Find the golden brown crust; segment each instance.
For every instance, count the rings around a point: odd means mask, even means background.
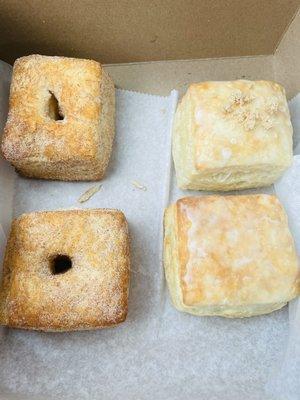
[[[246,196],[208,196],[183,198],[169,208],[165,218],[165,266],[171,294],[175,305],[178,309],[199,315],[219,315],[231,317],[250,316],[270,312],[281,307],[299,294],[299,269],[293,240],[288,228],[287,217],[277,198],[269,195],[250,195]]]
[[[102,328],[116,325],[126,319],[129,278],[129,244],[127,223],[124,214],[116,210],[96,209],[88,210],[54,211],[25,214],[13,221],[5,255],[2,285],[0,297],[0,323],[9,327],[50,331],[61,331]],[[68,255],[72,261],[72,268],[62,274],[52,274],[51,261],[55,255]]]
[[[225,82],[205,82],[191,85],[178,106],[175,117],[173,137],[173,153],[178,184],[181,188],[200,190],[230,190],[263,186],[272,184],[292,162],[292,128],[284,89],[275,82],[265,81],[256,81],[238,80]]]
[[[28,177],[65,180],[99,180],[104,175],[110,156],[114,134],[114,112],[115,106],[113,82],[97,61],[60,57],[51,57],[36,55],[31,55],[17,60],[14,65],[10,94],[8,119],[4,131],[2,150],[4,157],[14,165],[19,172]],[[57,100],[59,109],[63,119],[59,120],[53,119],[53,94]]]

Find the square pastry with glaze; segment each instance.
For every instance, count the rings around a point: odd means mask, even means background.
[[[114,84],[109,76],[97,61],[62,57],[52,57],[37,55],[32,55],[17,59],[14,65],[10,90],[9,111],[2,142],[2,152],[5,158],[14,165],[17,171],[24,176],[35,178],[63,180],[69,181],[86,180],[100,180],[103,176],[108,164],[111,152],[115,129],[114,125],[115,101]]]
[[[178,310],[201,316],[246,317],[268,313],[281,308],[289,301],[299,295],[299,273],[297,257],[293,239],[289,230],[287,218],[283,208],[274,195],[260,195],[188,197],[181,199],[166,209],[164,219],[164,262],[166,278],[173,303]]]
[[[126,218],[121,211],[105,209],[50,211],[24,214],[13,221],[5,255],[0,296],[0,323],[9,327],[47,331],[65,331],[102,328],[113,326],[126,320],[127,310],[130,264],[128,230]]]
[[[279,84],[268,81],[256,81],[238,80],[234,81],[206,82],[191,85],[179,104],[176,111],[173,130],[173,156],[176,172],[178,186],[183,189],[224,191],[265,186],[272,184],[292,164],[292,129],[285,91]]]

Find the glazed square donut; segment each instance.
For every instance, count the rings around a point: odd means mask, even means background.
[[[272,195],[245,195],[243,196],[210,196],[188,197],[179,200],[166,209],[164,221],[165,232],[164,241],[164,261],[166,276],[172,300],[178,310],[200,316],[247,317],[269,313],[282,307],[289,301],[299,295],[299,267],[293,239],[289,230],[287,218],[283,208],[276,197]]]

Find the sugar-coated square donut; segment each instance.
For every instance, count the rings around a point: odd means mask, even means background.
[[[99,209],[85,210],[53,211],[24,214],[13,221],[5,255],[0,296],[0,324],[15,328],[31,329],[49,331],[62,331],[103,328],[115,325],[126,319],[129,278],[129,246],[127,222],[123,213],[117,210]]]
[[[14,65],[10,91],[9,112],[2,143],[2,152],[5,158],[14,165],[17,171],[24,176],[35,178],[63,180],[69,181],[86,180],[99,180],[103,177],[109,161],[114,135],[114,125],[115,103],[114,84],[109,76],[97,61],[62,57],[53,57],[37,55],[31,55],[17,59]]]
[[[278,83],[267,81],[239,80],[235,81],[205,82],[191,85],[179,104],[175,116],[173,134],[173,154],[178,186],[183,189],[227,191],[231,190],[260,187],[272,184],[292,163],[292,127],[284,89]]]

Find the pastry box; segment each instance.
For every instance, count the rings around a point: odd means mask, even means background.
[[[196,400],[300,400],[300,302],[295,300],[285,307],[270,314],[240,319],[227,319],[219,317],[199,317],[179,312],[172,306],[165,279],[162,258],[164,208],[179,198],[203,193],[177,188],[171,150],[171,132],[177,103],[191,83],[240,79],[276,81],[285,87],[294,133],[294,158],[292,166],[273,186],[243,190],[239,194],[261,193],[276,194],[285,208],[298,253],[300,254],[300,35],[300,0],[245,0],[211,1],[207,0],[99,1],[37,1],[1,1],[0,6],[0,121],[1,134],[6,121],[12,66],[16,58],[32,54],[51,55],[91,59],[101,62],[115,83],[116,111],[116,131],[111,158],[105,178],[97,182],[70,182],[29,179],[19,176],[4,159],[0,158],[0,255],[1,265],[12,219],[26,212],[105,208],[120,209],[128,220],[131,258],[128,317],[120,326],[99,330],[71,332],[43,332],[0,327],[0,398],[4,400],[27,399],[49,400],[59,398],[69,400],[119,399]]]

